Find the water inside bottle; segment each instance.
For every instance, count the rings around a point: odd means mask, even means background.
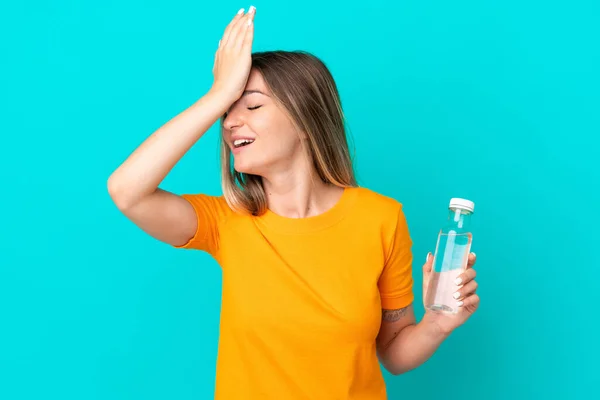
[[[456,313],[459,309],[454,294],[462,286],[457,286],[455,282],[456,278],[465,270],[468,260],[472,239],[471,233],[457,233],[451,231],[447,233],[440,233],[438,237],[438,243],[436,249],[434,262],[425,301],[426,307],[433,311],[438,311],[448,313]]]

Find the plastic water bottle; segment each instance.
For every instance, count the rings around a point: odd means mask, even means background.
[[[456,285],[455,280],[466,268],[472,242],[472,234],[469,226],[471,217],[474,211],[474,202],[465,199],[452,198],[449,205],[448,223],[439,232],[433,263],[433,267],[425,297],[425,308],[434,311],[455,314],[459,311],[458,302],[453,296],[460,287]]]

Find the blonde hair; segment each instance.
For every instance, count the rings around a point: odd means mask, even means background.
[[[318,177],[324,182],[341,187],[357,187],[346,134],[345,120],[336,84],[330,72],[323,62],[313,55],[302,51],[269,51],[252,53],[252,68],[259,71],[275,99],[289,114],[293,122],[299,130],[307,135],[307,152],[312,161]],[[221,180],[224,197],[229,206],[237,212],[261,215],[267,210],[267,200],[260,176],[236,172],[233,167],[231,150],[224,140],[221,131]],[[221,118],[222,131],[224,118]]]

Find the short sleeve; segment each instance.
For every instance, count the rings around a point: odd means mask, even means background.
[[[212,196],[204,194],[183,194],[181,197],[188,201],[194,209],[197,220],[197,229],[193,237],[189,239],[186,244],[174,246],[176,248],[201,250],[213,255],[215,254],[219,246],[219,231],[223,222],[232,211],[222,196]]]
[[[411,304],[414,300],[412,270],[412,264],[413,260],[412,251],[412,241],[410,236],[406,219],[400,204],[395,220],[395,228],[393,231],[393,235],[387,247],[387,255],[384,267],[378,283],[381,297],[382,309],[396,309],[403,308]]]

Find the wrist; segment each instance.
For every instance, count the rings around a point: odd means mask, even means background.
[[[428,310],[425,313],[420,323],[428,334],[438,339],[443,340],[450,336],[453,330],[446,329],[438,323],[439,318],[439,314]]]
[[[216,103],[220,105],[226,111],[237,99],[237,97],[222,89],[212,86],[206,95],[211,101]]]

